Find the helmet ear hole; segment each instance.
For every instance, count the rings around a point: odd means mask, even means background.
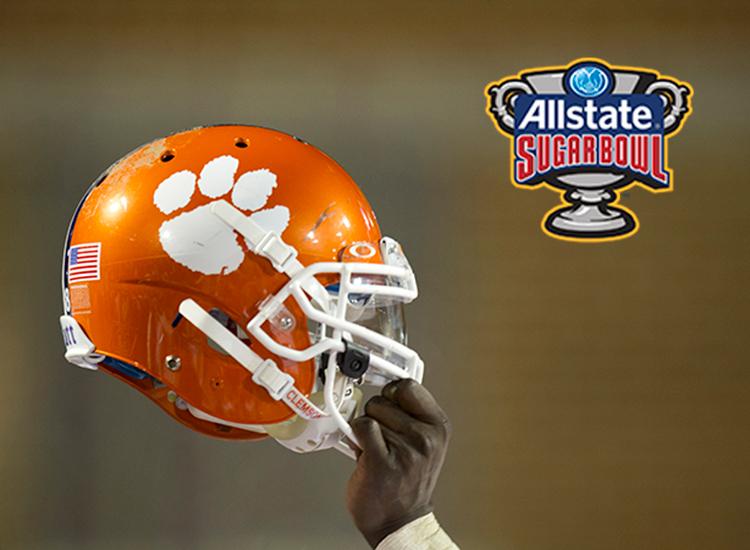
[[[248,146],[248,141],[244,138],[237,138],[234,143],[235,147],[240,148],[247,148]]]
[[[209,314],[233,334],[243,341],[246,345],[250,346],[251,342],[249,337],[245,331],[225,312],[218,308],[214,308],[209,311]],[[229,355],[218,344],[209,338],[207,338],[209,347],[224,355]]]
[[[160,160],[165,163],[171,161],[175,156],[174,152],[170,150],[168,150],[161,154]]]

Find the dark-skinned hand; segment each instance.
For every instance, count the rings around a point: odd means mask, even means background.
[[[447,416],[427,390],[414,380],[400,380],[384,386],[381,396],[375,396],[366,403],[364,415],[352,421],[352,428],[362,447],[359,453],[355,470],[349,481],[347,489],[347,505],[357,527],[373,548],[389,534],[416,519],[433,512],[432,495],[445,457],[450,436],[450,426]]]

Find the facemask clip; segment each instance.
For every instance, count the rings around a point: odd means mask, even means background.
[[[343,340],[345,348],[345,351],[337,354],[337,363],[341,372],[347,377],[355,379],[359,379],[368,371],[370,360],[370,354],[365,348],[347,340]]]

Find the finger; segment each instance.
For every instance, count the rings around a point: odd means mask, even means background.
[[[395,432],[402,434],[409,435],[419,430],[419,421],[404,411],[395,403],[381,396],[375,396],[369,400],[365,406],[365,412],[367,416],[374,419],[385,427]]]
[[[446,414],[426,388],[414,380],[410,379],[405,379],[390,383],[383,388],[383,395],[387,398],[395,403],[401,408],[415,418],[424,422],[432,424],[439,425],[447,423],[448,419]]]
[[[388,448],[379,424],[373,419],[367,416],[361,416],[354,419],[351,423],[352,431],[360,443],[362,452],[379,458],[385,458],[388,454]]]
[[[396,432],[386,427],[381,425],[380,428],[389,451],[389,455],[402,454],[406,448],[412,447],[405,437],[401,434]]]
[[[392,401],[396,402],[395,394],[398,387],[398,383],[402,381],[401,379],[392,381],[387,384],[383,388],[381,392],[382,396]]]

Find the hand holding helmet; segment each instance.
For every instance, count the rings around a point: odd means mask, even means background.
[[[388,535],[414,520],[432,512],[432,494],[444,461],[450,435],[450,425],[446,415],[429,392],[424,387],[412,380],[402,380],[385,385],[381,396],[372,397],[365,407],[365,415],[354,420],[351,425],[362,447],[356,468],[349,482],[347,494],[347,504],[356,525],[373,548]]]

